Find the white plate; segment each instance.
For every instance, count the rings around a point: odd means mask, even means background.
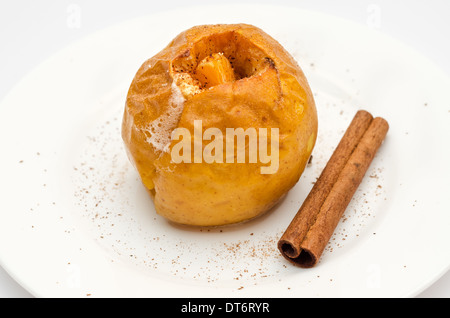
[[[192,8],[139,18],[98,32],[62,50],[35,69],[16,86],[0,105],[0,138],[3,151],[0,160],[0,264],[32,294],[39,297],[107,297],[111,296],[168,297],[214,296],[227,297],[399,297],[416,295],[446,272],[450,263],[449,243],[450,205],[446,197],[450,188],[449,158],[450,116],[449,78],[430,62],[402,44],[366,27],[327,15],[290,8],[246,5],[238,6]],[[120,136],[120,124],[127,89],[138,67],[147,59],[159,51],[178,33],[196,24],[246,22],[260,27],[277,39],[293,54],[307,75],[316,98],[320,129],[312,163],[286,198],[270,213],[245,224],[217,229],[194,229],[171,225],[155,213],[153,206],[124,152]],[[388,135],[317,266],[311,269],[294,268],[278,253],[276,243],[311,188],[352,117],[360,107],[388,120],[390,127]]]

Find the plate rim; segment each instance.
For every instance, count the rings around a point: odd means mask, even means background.
[[[86,37],[91,37],[95,34],[99,34],[114,27],[118,27],[130,23],[133,21],[171,13],[176,12],[181,12],[187,8],[182,8],[174,10],[173,9],[136,17],[131,19],[126,20],[90,33],[86,36],[79,39],[62,48],[34,67],[17,83],[11,89],[0,102],[0,113],[2,108],[1,106],[5,104],[4,100],[8,100],[10,95],[14,94],[14,91],[25,81],[31,73],[35,73],[38,69],[50,61],[54,59],[54,57],[61,54],[70,48],[78,45],[86,39]],[[6,260],[0,254],[0,264],[9,275],[25,289],[35,296],[39,297],[44,295],[39,295],[29,286],[22,279],[18,274],[13,271],[11,266],[8,266],[8,261]],[[371,30],[386,38],[387,38],[403,46],[407,49],[415,53],[432,65],[446,77],[450,80],[449,75],[442,71],[434,61],[423,55],[409,45],[399,41],[390,35],[381,32],[377,30]],[[315,14],[326,16],[360,26],[359,23],[341,17],[318,11],[306,10],[284,5],[269,5],[265,4],[260,7],[264,7],[266,11],[270,8],[290,8],[304,12],[312,12]],[[415,296],[429,287],[442,277],[450,268],[450,263],[439,273],[434,275],[433,279],[424,284],[416,290],[411,292],[409,296]],[[235,4],[227,6],[223,5],[212,5],[198,6],[189,6],[188,10],[194,10],[198,7],[204,10],[216,9],[219,7],[253,7],[250,5],[237,5]]]

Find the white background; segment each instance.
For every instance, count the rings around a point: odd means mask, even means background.
[[[0,1],[0,100],[2,100],[18,81],[32,69],[52,54],[70,43],[87,35],[92,32],[134,17],[155,13],[178,7],[218,3],[224,3],[224,1],[198,1],[194,0],[176,1],[160,1],[156,2],[140,0],[114,1],[51,0],[39,1],[24,0],[18,1]],[[389,0],[318,0],[290,1],[286,0],[270,1],[243,1],[226,1],[226,3],[258,3],[286,5],[329,13],[364,24],[368,24],[406,43],[433,61],[450,76],[450,1],[446,0]],[[5,270],[0,267],[0,297],[33,297],[11,278]],[[417,297],[450,297],[450,271],[422,293]],[[379,17],[375,22],[372,18],[375,9]],[[74,14],[78,18],[73,20]]]

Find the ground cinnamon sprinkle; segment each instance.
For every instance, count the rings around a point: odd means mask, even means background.
[[[277,250],[277,243],[284,230],[281,224],[265,231],[259,231],[250,223],[244,226],[216,228],[218,229],[202,228],[188,230],[168,227],[163,219],[150,210],[142,212],[144,202],[136,203],[136,197],[141,189],[139,180],[123,151],[120,136],[120,121],[116,118],[108,118],[109,124],[100,124],[90,135],[77,163],[73,166],[74,192],[79,213],[84,220],[93,238],[108,250],[113,263],[118,260],[129,263],[145,271],[155,271],[160,275],[168,275],[210,284],[221,284],[225,281],[238,282],[244,287],[282,280],[291,270]],[[345,224],[338,226],[335,233],[326,248],[326,253],[335,252],[343,247],[346,242],[357,237],[369,221],[369,216],[358,213],[357,204],[363,204],[363,192],[357,192],[352,209],[353,213],[347,213]],[[313,162],[307,172],[311,175],[320,168],[325,159],[322,153],[315,153]],[[369,175],[377,175],[377,178],[369,178],[369,189],[376,187],[376,183],[380,183],[382,172],[379,167],[374,166]],[[172,235],[178,231],[182,238]],[[379,188],[380,195],[387,190]],[[239,234],[238,239],[233,235],[234,231]],[[354,229],[349,233],[348,228]]]
[[[140,214],[135,205],[127,196],[134,193],[140,186],[140,181],[134,173],[122,148],[119,131],[120,123],[117,119],[109,119],[109,124],[101,124],[86,140],[86,146],[78,163],[73,167],[75,194],[81,215],[90,226],[94,239],[111,251],[112,262],[117,258],[125,258],[137,266],[152,270],[162,269],[167,273],[176,276],[189,277],[196,280],[204,280],[210,283],[218,282],[225,277],[233,279],[257,281],[276,277],[276,273],[270,273],[267,260],[277,261],[281,259],[276,252],[276,241],[280,233],[257,233],[248,230],[246,235],[249,239],[227,240],[218,244],[200,237],[198,242],[179,240],[172,236],[168,236],[163,232],[168,226],[166,222],[150,210],[144,215]],[[206,228],[197,228],[199,235],[210,235],[227,234],[233,227],[216,229]],[[259,268],[257,272],[250,272],[246,269],[250,266]],[[172,228],[176,232],[185,230]],[[231,268],[228,264],[234,264]]]

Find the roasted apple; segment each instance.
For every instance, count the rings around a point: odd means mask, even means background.
[[[122,126],[122,135],[126,149],[154,203],[156,212],[175,223],[202,226],[216,226],[240,222],[251,219],[269,210],[298,182],[315,144],[318,124],[315,104],[311,90],[302,70],[292,56],[274,39],[257,27],[246,24],[196,26],[179,34],[162,51],[143,63],[132,82],[127,96]]]

